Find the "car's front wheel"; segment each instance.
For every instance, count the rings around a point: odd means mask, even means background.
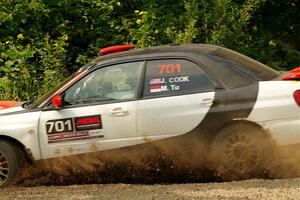
[[[212,163],[215,170],[218,176],[227,181],[234,180],[238,180],[256,177],[259,177],[266,173],[266,170],[272,167],[273,163],[272,159],[276,149],[275,144],[269,135],[260,128],[256,126],[252,125],[244,124],[240,124],[236,125],[233,125],[223,129],[216,138],[212,145],[211,154]]]
[[[21,167],[23,161],[22,157],[22,153],[21,151],[17,146],[10,142],[6,141],[1,141],[0,139],[0,187],[4,187],[10,185],[15,178],[18,171]]]

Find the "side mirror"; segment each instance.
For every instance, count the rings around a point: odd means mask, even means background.
[[[59,95],[55,96],[52,100],[52,105],[56,108],[58,108],[62,106],[62,100],[60,96]]]

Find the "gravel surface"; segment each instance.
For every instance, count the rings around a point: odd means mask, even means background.
[[[161,200],[188,199],[300,199],[300,181],[299,177],[294,179],[285,179],[269,180],[255,179],[242,181],[218,183],[188,184],[153,185],[125,184],[109,184],[87,185],[55,186],[29,187],[15,187],[3,189],[0,189],[0,199],[20,199],[24,200],[29,199],[82,199],[108,199],[112,200],[116,199],[127,200],[140,199],[144,200],[163,199]]]

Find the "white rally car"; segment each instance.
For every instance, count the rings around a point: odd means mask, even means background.
[[[222,47],[203,44],[175,45],[136,49],[129,45],[112,47],[101,50],[101,54],[112,53],[97,58],[58,86],[37,100],[27,102],[15,107],[0,110],[0,186],[6,186],[14,179],[24,160],[32,161],[113,149],[140,148],[149,143],[166,147],[165,143],[173,143],[179,149],[195,151],[194,145],[205,143],[216,164],[216,169],[222,178],[230,174],[242,175],[257,170],[255,162],[264,160],[259,158],[270,150],[268,146],[270,140],[275,141],[277,145],[290,145],[300,143],[300,83],[296,80],[297,76],[288,76],[291,78],[282,78],[281,74],[262,64],[243,55]]]

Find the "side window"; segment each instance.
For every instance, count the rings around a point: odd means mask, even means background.
[[[71,105],[107,101],[116,100],[120,100],[136,98],[138,94],[138,91],[143,65],[144,62],[134,62],[130,63],[119,64],[99,69],[92,72],[80,80],[72,86],[65,91],[63,100],[65,105]]]
[[[209,57],[212,58],[212,63],[216,68],[217,66],[217,71],[215,72],[215,76],[228,88],[234,88],[246,86],[253,84],[252,77],[253,77],[252,73],[242,68],[236,63],[219,57],[210,55]]]
[[[220,48],[217,50],[212,52],[211,55],[214,55],[235,63],[239,65],[239,68],[242,68],[249,73],[253,74],[257,79],[262,80],[270,80],[275,78],[279,76],[280,75],[278,72],[271,68],[261,63],[246,56],[225,48]]]
[[[200,67],[194,63],[186,60],[176,59],[168,59],[164,60],[159,60],[151,61],[147,62],[146,76],[144,86],[144,96],[147,97],[163,95],[178,95],[183,94],[203,92],[211,90],[212,86],[208,77],[204,71]]]

